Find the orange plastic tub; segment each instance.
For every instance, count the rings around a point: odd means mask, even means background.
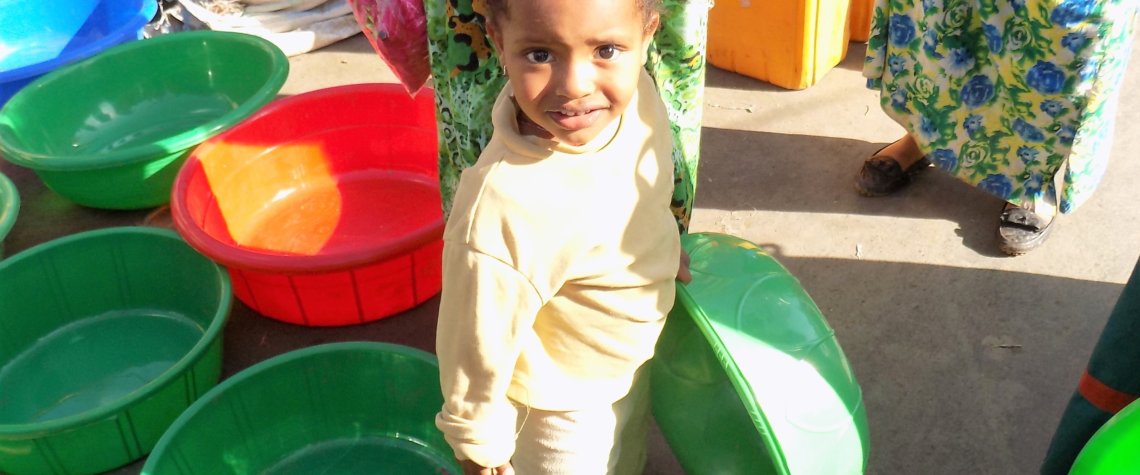
[[[175,180],[170,209],[175,227],[192,246],[230,271],[236,297],[261,315],[305,326],[336,326],[368,322],[406,310],[434,296],[440,291],[443,218],[438,183],[435,115],[432,93],[420,93],[413,99],[397,84],[361,84],[320,90],[276,101],[234,128],[202,144],[191,155]]]
[[[813,85],[844,58],[849,40],[848,21],[849,0],[729,0],[716,2],[709,14],[708,61],[714,66],[768,82],[787,89],[803,89]]]

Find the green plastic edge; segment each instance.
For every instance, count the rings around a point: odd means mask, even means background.
[[[729,380],[748,413],[757,415],[752,420],[753,424],[761,435],[768,451],[777,462],[776,468],[782,475],[790,475],[785,454],[771,435],[773,431],[765,413],[756,400],[753,389],[746,380],[735,360],[725,349],[725,345],[710,324],[708,316],[683,284],[677,283],[676,301],[694,323],[710,345],[726,373]]]
[[[1140,399],[1134,401],[1114,415],[1091,436],[1075,459],[1071,469],[1070,475],[1115,475],[1121,473],[1128,473],[1140,466],[1137,453],[1128,451],[1128,449],[1137,447],[1137,442],[1140,438],[1135,431],[1140,431]]]
[[[145,475],[154,469],[153,464],[163,456],[175,435],[206,406],[222,396],[232,387],[237,385],[277,366],[308,357],[315,354],[320,354],[362,350],[394,353],[418,359],[438,368],[438,360],[434,355],[420,349],[393,343],[365,341],[351,341],[321,344],[290,351],[259,362],[227,378],[201,396],[175,419],[155,445],[141,471],[141,475]]]
[[[220,294],[221,301],[218,309],[202,336],[186,355],[158,377],[112,404],[69,416],[33,424],[0,424],[0,435],[34,436],[58,430],[79,427],[125,410],[132,404],[153,394],[197,363],[221,334],[229,315],[232,302],[232,285],[228,274],[224,269],[213,262],[208,262],[217,270],[218,282],[222,287]],[[141,234],[158,236],[175,240],[189,246],[172,230],[150,227],[134,226],[107,228],[83,232],[50,241],[28,249],[0,262],[0,275],[9,266],[13,265],[37,253],[89,238],[118,234]]]
[[[13,227],[20,209],[20,197],[14,183],[6,176],[0,172],[0,258],[3,258],[3,246],[2,242]]]
[[[272,71],[264,85],[250,98],[226,116],[211,121],[179,134],[142,146],[98,154],[69,156],[64,160],[47,160],[53,157],[15,148],[4,137],[0,128],[0,151],[7,161],[35,170],[67,171],[106,168],[147,161],[156,154],[168,155],[188,149],[205,140],[242,121],[273,100],[288,77],[289,67],[288,59],[282,51],[270,41],[257,36],[242,33],[208,30],[184,32],[137,41],[128,42],[111,48],[100,54],[52,71],[38,78],[23,89],[30,90],[36,86],[49,84],[74,69],[80,68],[101,57],[109,55],[126,54],[141,48],[160,48],[167,42],[193,41],[211,38],[222,38],[259,47],[265,51],[271,60]],[[22,102],[21,93],[16,93],[0,111],[0,123],[7,120],[6,112],[14,109],[13,103]]]

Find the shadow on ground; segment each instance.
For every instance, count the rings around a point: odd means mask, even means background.
[[[961,182],[933,167],[917,177],[916,184],[888,197],[854,199],[854,179],[864,160],[886,144],[840,138],[722,129],[705,127],[702,136],[702,156],[698,174],[698,207],[722,210],[757,210],[882,216],[945,220],[957,223],[962,244],[982,255],[1000,256],[994,244],[995,227],[1004,202],[998,198]]]
[[[776,256],[800,280],[834,328],[865,394],[871,437],[871,474],[966,473],[991,474],[1035,473],[1065,405],[1123,285],[1005,271],[827,258],[789,258]],[[986,441],[987,450],[979,450],[979,441]]]

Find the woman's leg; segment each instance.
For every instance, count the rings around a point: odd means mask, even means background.
[[[923,153],[911,135],[907,134],[890,144],[875,154],[875,156],[891,158],[898,162],[901,168],[905,170],[923,158]]]

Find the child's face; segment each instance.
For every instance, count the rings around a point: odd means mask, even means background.
[[[488,28],[511,82],[516,101],[524,114],[562,143],[580,145],[589,142],[624,111],[636,89],[657,18],[652,18],[648,28],[635,0],[517,0],[510,3],[507,14],[498,18]]]

